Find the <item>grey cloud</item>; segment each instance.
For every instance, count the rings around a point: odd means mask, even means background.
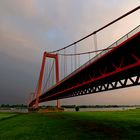
[[[129,1],[125,0],[124,1],[118,0],[108,0],[108,2],[105,0],[96,1],[90,0],[38,0],[4,0],[0,2],[0,90],[1,88],[0,95],[1,93],[0,103],[24,103],[28,96],[28,93],[34,89],[38,78],[41,63],[42,55],[43,51],[48,51],[63,47],[98,28],[122,14],[135,7],[138,6],[139,2],[138,0]],[[109,38],[113,38],[115,40],[123,34],[121,29],[118,28],[121,24],[124,25],[123,21],[122,23],[115,26],[116,28],[112,31],[112,27],[108,33],[109,37],[102,35],[101,39],[101,43]],[[136,16],[131,17],[129,20],[133,19],[131,27],[125,26],[125,33],[129,30],[135,27],[139,22],[138,20],[134,20]],[[93,97],[90,101],[90,102],[94,101]],[[107,45],[108,44],[112,41],[108,41]],[[118,30],[120,32],[117,34]]]

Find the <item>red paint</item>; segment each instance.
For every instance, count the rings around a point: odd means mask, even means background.
[[[40,73],[38,84],[36,95],[35,108],[38,108],[39,102],[39,98],[41,94],[42,84],[43,77],[45,65],[46,59],[47,57],[52,58],[56,59],[55,60],[56,72],[56,85],[59,81],[59,68],[58,55],[56,54],[52,54],[45,52],[44,51],[42,62]],[[57,107],[60,108],[60,101],[58,98],[57,103]]]

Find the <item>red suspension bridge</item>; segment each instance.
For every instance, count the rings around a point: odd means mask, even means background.
[[[110,26],[116,22],[137,11],[137,13],[140,8],[139,6],[125,14],[106,25],[90,34],[75,42],[63,48],[50,52],[44,52],[42,62],[39,78],[36,89],[30,100],[29,104],[29,108],[38,108],[39,103],[53,100],[57,100],[57,105],[59,109],[60,103],[59,99],[67,98],[95,93],[105,91],[133,86],[140,85],[140,24],[134,29],[125,35],[107,48],[98,50],[98,45],[97,34],[106,28]],[[80,46],[86,47],[90,45],[88,44],[93,44],[89,46],[94,46],[94,50],[87,49],[91,51],[86,52],[81,49]]]

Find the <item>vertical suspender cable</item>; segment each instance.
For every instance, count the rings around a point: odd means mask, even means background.
[[[80,66],[80,55],[78,55],[78,69]]]
[[[51,74],[50,79],[50,86],[51,88],[52,80],[52,72],[50,70],[50,76]],[[51,64],[52,66],[52,61]],[[51,59],[50,58],[50,60],[51,60]]]
[[[67,56],[65,55],[65,76],[67,76]],[[65,54],[66,54],[66,48],[65,50]]]
[[[65,78],[65,69],[66,71],[65,66],[65,48],[64,51],[64,58],[63,56],[64,60],[64,77],[62,78]]]
[[[89,61],[91,58],[90,53],[88,53]]]
[[[63,56],[61,54],[61,72],[60,70],[61,74],[61,79],[63,79]]]
[[[96,52],[98,48],[97,47],[97,34],[92,35],[94,36],[94,43],[95,55],[97,55],[97,52]]]
[[[52,76],[50,75],[50,67],[51,67],[51,63],[49,58],[49,75],[48,76],[49,76],[49,78],[48,78],[48,89],[50,87],[50,76]],[[50,76],[49,75],[50,75]]]
[[[50,85],[50,79],[49,75],[50,71],[49,72],[50,68],[50,59],[48,59],[48,89]]]
[[[53,85],[53,78],[55,77],[53,76],[53,64],[52,64],[52,71],[51,71],[51,86],[50,87]],[[53,63],[53,62],[52,62]]]
[[[89,55],[89,62],[91,58],[90,52],[88,53]]]
[[[77,67],[77,56],[75,54],[75,71]],[[77,47],[76,49],[77,45],[75,43],[74,48],[74,54],[78,53],[77,52]]]
[[[53,64],[52,73],[52,79],[53,77],[52,83],[52,87],[54,84],[54,80],[55,82],[54,76],[55,78],[54,73],[54,66]]]
[[[73,63],[72,54],[71,57],[71,73],[73,70]]]

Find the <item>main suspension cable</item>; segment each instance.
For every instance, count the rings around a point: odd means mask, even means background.
[[[116,19],[102,27],[97,30],[96,30],[88,35],[74,42],[67,46],[57,50],[49,52],[50,53],[55,53],[59,51],[63,50],[72,46],[78,43],[79,42],[80,42],[85,39],[99,32],[109,26],[120,20],[129,15],[140,9],[140,6],[137,7],[128,12]]]
[[[79,53],[74,53],[68,54],[62,53],[58,53],[58,55],[67,56],[81,55],[89,54],[94,53],[101,52],[106,50],[110,50],[116,47],[112,47],[110,48],[100,49],[95,51],[91,51]]]

